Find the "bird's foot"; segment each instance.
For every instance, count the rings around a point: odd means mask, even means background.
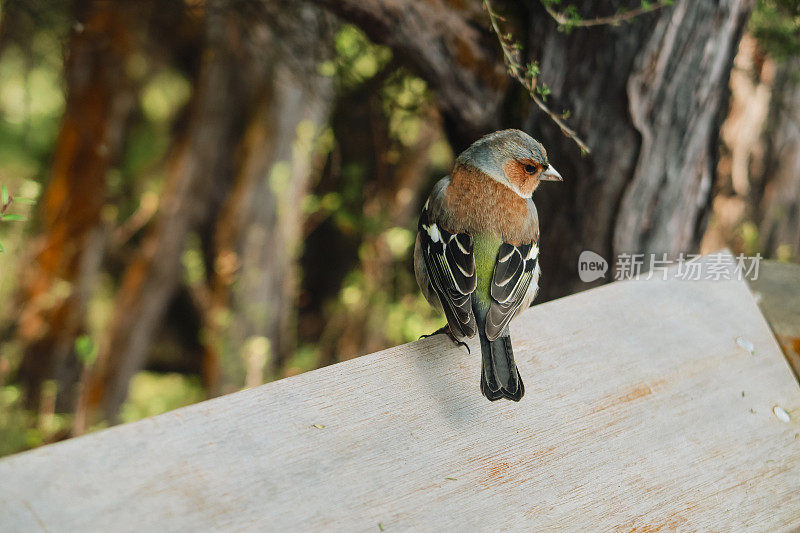
[[[441,328],[437,330],[430,334],[420,336],[420,339],[431,337],[440,334],[446,334],[455,345],[465,347],[471,355],[471,351],[469,347],[465,342],[460,340],[456,337],[452,333],[449,327],[446,325]]]

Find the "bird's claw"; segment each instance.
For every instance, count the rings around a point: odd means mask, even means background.
[[[451,336],[450,337],[454,344],[458,346],[462,346],[466,348],[468,352],[468,354],[471,354],[471,351],[467,343],[463,341],[461,341]]]
[[[471,351],[467,343],[456,338],[452,333],[449,327],[446,325],[441,328],[437,330],[430,334],[422,335],[421,334],[420,339],[431,337],[440,334],[446,334],[454,344],[458,346],[462,346],[466,348],[469,354],[471,354]]]

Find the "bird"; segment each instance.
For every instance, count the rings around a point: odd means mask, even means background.
[[[476,141],[457,157],[450,174],[437,182],[425,203],[419,219],[414,250],[414,271],[420,290],[431,305],[445,313],[447,324],[432,334],[446,333],[456,344],[467,346],[464,340],[479,335],[482,366],[480,386],[483,395],[491,401],[506,399],[519,402],[524,394],[524,385],[514,359],[509,327],[510,321],[533,302],[539,287],[539,221],[532,195],[542,181],[564,181],[549,161],[544,146],[522,130],[506,129],[489,134]]]

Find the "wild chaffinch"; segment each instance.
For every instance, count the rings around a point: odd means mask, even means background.
[[[514,360],[508,325],[511,319],[530,305],[537,293],[540,270],[538,262],[539,225],[537,212],[531,196],[541,181],[562,181],[561,175],[548,163],[546,151],[541,144],[522,131],[511,129],[496,132],[479,139],[458,157],[450,176],[441,179],[434,187],[421,213],[414,253],[416,279],[428,302],[445,313],[448,324],[435,333],[446,333],[458,344],[478,333],[482,355],[481,392],[491,401],[503,398],[519,401],[524,394],[524,386]]]

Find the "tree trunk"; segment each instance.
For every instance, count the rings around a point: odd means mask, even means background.
[[[673,259],[679,253],[697,250],[709,209],[719,125],[727,112],[727,86],[735,48],[751,6],[749,1],[733,0],[718,2],[684,0],[620,27],[601,27],[574,31],[569,36],[534,25],[533,35],[546,35],[542,47],[541,78],[558,97],[551,103],[556,110],[570,109],[575,123],[594,153],[582,159],[572,143],[563,137],[541,113],[535,113],[527,123],[551,151],[551,159],[566,177],[564,191],[544,187],[538,201],[543,228],[543,297],[556,297],[589,287],[577,279],[577,259],[582,250],[590,249],[608,258],[611,267],[605,281],[613,278],[615,257],[622,253],[668,253]],[[584,2],[586,17],[617,11],[620,2],[603,2],[595,8]]]
[[[722,128],[722,154],[718,170],[712,222],[704,238],[703,249],[710,252],[731,242],[735,252],[750,254],[760,253],[767,257],[783,260],[800,260],[800,140],[798,122],[800,115],[800,90],[796,82],[800,74],[800,58],[775,59],[767,54],[752,35],[744,35],[735,60],[736,69],[731,78],[731,110]]]
[[[727,86],[735,50],[750,7],[745,0],[734,0],[717,4],[699,2],[681,2],[659,20],[637,60],[628,82],[628,93],[631,118],[643,139],[632,181],[623,195],[614,236],[614,251],[668,252],[673,255],[698,246],[716,162],[715,157],[718,127],[727,112]]]
[[[21,281],[19,300],[20,311],[17,333],[24,354],[18,377],[25,387],[28,407],[35,409],[39,404],[42,382],[53,378],[57,384],[57,411],[72,411],[81,367],[74,348],[75,340],[83,332],[86,306],[103,253],[104,237],[100,216],[104,200],[106,174],[118,155],[135,96],[134,85],[125,72],[126,61],[136,48],[131,21],[138,19],[130,3],[122,3],[113,6],[107,1],[78,2],[77,23],[69,41],[65,72],[67,91],[66,107],[53,158],[52,173],[41,203],[42,232],[32,246],[32,260]]]
[[[178,136],[171,150],[167,170],[168,180],[155,224],[143,242],[139,254],[125,270],[107,340],[102,345],[88,385],[81,399],[80,412],[75,431],[81,433],[84,425],[91,422],[97,409],[101,409],[107,419],[113,421],[126,397],[130,378],[144,366],[152,338],[182,280],[181,258],[187,236],[211,217],[215,206],[219,204],[233,172],[233,159],[248,106],[248,92],[252,90],[247,73],[254,69],[247,51],[243,49],[244,16],[211,3],[206,14],[206,50],[190,108],[186,130]]]
[[[270,261],[268,268],[283,269],[267,286],[271,292],[285,275],[293,253],[275,254],[276,246],[297,242],[291,226],[293,205],[288,205],[286,214],[272,199],[250,195],[271,195],[275,185],[282,185],[278,199],[299,202],[309,171],[309,153],[302,154],[301,142],[311,142],[307,135],[294,142],[296,134],[316,130],[326,114],[324,96],[330,89],[330,82],[316,77],[316,87],[305,87],[303,95],[291,92],[303,84],[284,66],[275,66],[276,44],[288,53],[281,41],[289,34],[274,37],[270,29],[287,8],[283,5],[221,2],[210,3],[206,10],[206,47],[185,134],[175,142],[168,165],[168,186],[155,224],[142,246],[140,254],[125,271],[108,340],[103,344],[82,404],[78,433],[99,408],[107,419],[113,422],[127,395],[129,379],[144,366],[152,340],[165,315],[166,309],[182,282],[182,251],[190,232],[205,234],[225,205],[232,230],[223,223],[222,241],[218,240],[220,250],[228,250],[227,238],[236,239],[235,248],[246,251],[246,272],[256,278],[263,273],[261,261]],[[217,389],[219,369],[218,353],[213,346],[208,351],[205,372],[211,392]],[[293,34],[315,31],[317,14],[299,8]],[[259,234],[259,229],[237,235],[247,222],[256,222],[274,232],[275,242]],[[216,261],[209,257],[207,268],[224,270],[229,254],[221,254]],[[197,288],[204,308],[215,299],[207,293],[204,280]],[[204,317],[205,326],[215,327],[215,309]],[[290,162],[288,180],[279,175],[284,161]],[[291,61],[310,61],[301,49]],[[242,302],[241,313],[250,317],[249,300]],[[281,285],[279,292],[272,293],[285,299],[290,290]],[[230,202],[225,200],[234,182],[236,188]],[[271,111],[272,97],[278,97],[277,106]],[[253,237],[265,239],[249,247]],[[275,260],[279,254],[288,257]]]
[[[535,195],[542,223],[542,298],[551,298],[590,287],[577,279],[577,259],[582,250],[591,249],[611,260],[619,252],[683,252],[697,248],[708,210],[718,126],[726,109],[727,85],[734,49],[751,6],[751,0],[679,0],[675,5],[636,18],[628,24],[577,29],[563,34],[538,2],[532,4],[526,24],[506,13],[503,32],[527,26],[527,41],[522,33],[514,37],[527,44],[522,56],[541,63],[540,81],[553,91],[547,103],[557,112],[571,111],[571,122],[593,151],[583,159],[573,141],[563,136],[547,117],[535,107],[522,122],[516,105],[502,123],[502,127],[523,127],[546,145],[551,161],[566,179],[562,184],[544,184]],[[486,133],[498,127],[496,103],[513,96],[515,102],[525,101],[517,85],[508,88],[487,73],[496,73],[497,62],[491,63],[496,42],[487,50],[488,28],[482,32],[467,22],[475,16],[477,3],[426,2],[423,7],[410,0],[377,3],[352,0],[316,0],[341,16],[361,26],[372,39],[392,47],[397,57],[429,82],[446,117],[455,149],[463,148],[465,132]],[[586,2],[575,3],[579,13],[586,19],[613,13],[640,3],[611,0]],[[435,65],[448,64],[465,72],[462,76],[483,72],[454,91],[450,89],[455,74]],[[462,99],[487,106],[488,114],[459,113],[457,108]],[[505,9],[520,8],[510,2],[497,1],[494,8],[505,15]],[[399,17],[394,25],[383,24],[389,11]],[[468,63],[458,51],[471,50]],[[452,34],[467,24],[471,30]],[[409,31],[420,38],[408,38]]]
[[[764,173],[756,182],[763,193],[757,207],[757,220],[759,231],[759,250],[769,257],[800,262],[800,87],[797,82],[800,72],[800,58],[792,58],[779,63],[772,88],[769,112],[762,137],[764,144],[763,161],[759,169]]]
[[[216,265],[212,288],[214,307],[212,311],[213,350],[223,355],[224,392],[263,383],[265,370],[271,376],[294,347],[296,314],[296,259],[302,246],[301,237],[304,220],[302,205],[310,179],[316,171],[315,157],[317,142],[327,123],[334,96],[333,78],[319,74],[319,65],[333,56],[333,28],[329,17],[316,8],[303,3],[278,2],[265,4],[263,50],[269,55],[266,88],[252,114],[240,148],[240,161],[233,189],[219,218],[215,239]]]

